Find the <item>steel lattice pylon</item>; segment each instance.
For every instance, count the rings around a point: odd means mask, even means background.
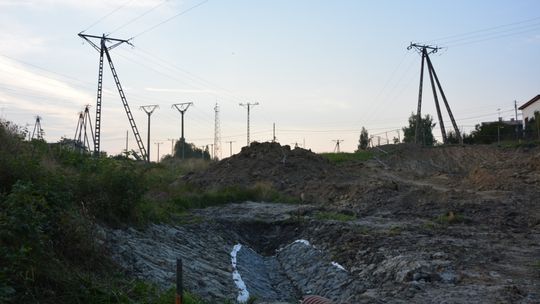
[[[94,145],[94,154],[99,156],[100,150],[101,126],[102,92],[103,68],[104,55],[106,56],[117,88],[136,141],[142,157],[143,159],[147,159],[147,153],[135,122],[124,92],[120,83],[118,75],[112,61],[109,51],[123,43],[132,44],[127,40],[113,38],[107,37],[104,33],[102,36],[88,35],[80,33],[78,35],[85,40],[100,53],[99,69],[98,76],[98,84],[96,108],[95,136]],[[90,39],[100,39],[100,46],[99,46]],[[112,45],[108,46],[106,45],[109,41]]]

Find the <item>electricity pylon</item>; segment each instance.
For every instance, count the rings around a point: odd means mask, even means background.
[[[430,59],[429,54],[435,53],[441,48],[427,45],[420,45],[412,42],[407,48],[409,50],[413,48],[417,50],[422,55],[418,102],[417,114],[416,116],[415,143],[418,143],[418,137],[420,133],[420,126],[422,119],[421,114],[423,83],[424,67],[424,62],[427,63],[430,80],[438,117],[442,136],[444,144],[448,142],[447,136],[441,112],[438,98],[437,89],[440,93],[453,126],[456,135],[461,142],[461,135],[449,105],[445,94]],[[435,82],[437,86],[436,89]]]
[[[171,141],[171,156],[173,157],[175,153],[174,152],[174,148],[176,139],[172,139],[168,138],[169,139],[166,139]]]
[[[184,128],[184,115],[188,108],[192,105],[193,105],[193,102],[187,102],[183,103],[173,104],[172,107],[176,108],[181,114],[181,137],[180,139],[182,147],[182,159],[186,158],[185,157],[185,147]]]
[[[104,34],[101,36],[89,35],[80,33],[77,35],[86,41],[100,53],[97,96],[96,107],[95,130],[94,153],[97,156],[100,152],[101,124],[102,92],[103,68],[104,54],[106,57],[110,68],[118,91],[131,127],[140,152],[143,159],[147,159],[147,153],[143,143],[125,95],[121,85],[110,55],[109,51],[118,46],[124,43],[132,45],[129,40],[117,39],[108,37]],[[90,39],[99,39],[99,46]],[[107,46],[107,43],[112,43],[112,45]]]
[[[74,140],[76,148],[81,150],[83,152],[90,150],[90,142],[88,136],[88,125],[91,133],[92,145],[95,141],[93,130],[91,119],[89,111],[90,105],[86,105],[84,111],[79,113],[79,120],[77,126],[75,135]]]
[[[249,148],[250,142],[250,110],[251,106],[255,106],[260,104],[257,102],[253,103],[240,103],[239,105],[246,108],[247,110],[247,145]]]
[[[150,130],[151,120],[151,116],[155,109],[160,107],[157,105],[144,105],[146,106],[141,106],[140,109],[142,109],[147,114],[148,118],[148,123],[147,142],[147,161],[149,164],[150,160]]]
[[[340,143],[344,141],[345,140],[338,139],[337,140],[333,140],[333,142],[336,142],[336,144],[334,148],[334,153],[340,153]]]
[[[157,146],[157,158],[156,162],[159,163],[160,161],[160,145],[164,143],[162,142],[157,142],[155,143]]]
[[[236,141],[227,141],[228,144],[229,142],[230,148],[230,156],[232,156],[232,144]]]
[[[41,118],[39,115],[34,118],[36,118],[33,131],[32,134],[31,139],[34,139],[35,136],[37,140],[43,140],[44,131],[43,130],[41,126]]]
[[[214,144],[214,158],[217,160],[221,158],[221,133],[220,126],[219,111],[219,107],[217,103],[216,104],[214,108],[215,113],[215,117]]]

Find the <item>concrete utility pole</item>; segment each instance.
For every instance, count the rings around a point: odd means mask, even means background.
[[[502,121],[502,119],[500,115],[500,108],[497,109],[498,113],[498,119],[497,128],[498,134],[497,132],[498,145],[500,145],[500,127],[501,127],[500,125]]]
[[[141,106],[140,109],[142,109],[147,114],[148,118],[147,129],[148,127],[147,136],[147,161],[149,164],[150,160],[150,132],[151,120],[151,116],[155,109],[160,107],[157,105],[144,105],[146,106]]]
[[[228,144],[229,142],[230,148],[230,156],[232,156],[232,143],[236,142],[234,141],[227,141]]]
[[[170,138],[166,139],[171,141],[171,156],[174,156],[174,146],[176,139],[168,139]]]
[[[455,133],[459,140],[461,140],[461,135],[449,105],[445,94],[443,90],[430,58],[429,54],[435,53],[441,48],[432,46],[412,43],[407,47],[408,50],[415,49],[422,55],[421,64],[421,68],[417,110],[415,132],[415,143],[418,143],[422,119],[421,114],[424,68],[424,63],[427,63],[428,70],[433,94],[440,126],[443,143],[447,143],[448,140],[443,120],[438,97],[437,89],[441,96],[453,126]]]
[[[276,142],[276,136],[275,127],[275,123],[273,123],[273,137],[272,142]]]
[[[157,158],[156,162],[159,163],[160,161],[160,145],[164,143],[160,142],[157,142],[155,143],[157,146]]]
[[[184,115],[188,108],[192,105],[193,105],[193,102],[187,102],[183,103],[173,104],[172,107],[176,108],[181,114],[181,137],[180,139],[182,147],[182,159],[186,158],[185,157],[185,147],[184,128]]]
[[[514,100],[515,117],[515,124],[516,141],[519,141],[519,130],[518,117],[517,106],[517,102],[518,101]]]
[[[251,145],[250,144],[250,110],[251,106],[255,106],[260,104],[257,102],[253,103],[240,103],[239,105],[246,108],[247,110],[247,146]]]

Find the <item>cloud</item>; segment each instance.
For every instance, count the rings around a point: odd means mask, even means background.
[[[527,37],[526,42],[529,43],[535,43],[540,41],[540,34],[535,34],[537,35],[534,35]]]
[[[90,102],[94,99],[92,95],[71,86],[67,83],[49,76],[43,76],[32,71],[12,60],[5,57],[0,56],[0,83],[3,85],[7,85],[21,91],[27,90],[31,92],[36,92],[51,97],[51,99],[57,98],[67,100],[72,100],[74,104],[82,105]]]
[[[29,27],[8,16],[7,18],[0,18],[0,41],[3,41],[0,45],[0,52],[3,54],[17,55],[18,56],[45,51],[47,48],[46,44],[48,41],[44,37],[36,36]]]

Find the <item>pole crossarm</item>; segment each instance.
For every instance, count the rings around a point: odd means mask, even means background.
[[[159,108],[159,105],[146,105],[144,106],[140,106],[140,108],[141,110],[145,111],[146,114],[151,115],[154,111],[155,109]]]
[[[408,45],[407,50],[415,49],[419,52],[421,52],[424,50],[426,50],[427,54],[437,53],[442,47],[428,45],[424,45],[416,43],[412,43],[412,41],[409,46]]]
[[[129,41],[132,39],[125,40],[127,39],[123,39],[113,38],[107,37],[104,33],[102,36],[83,34],[84,33],[80,33],[77,35],[86,41],[91,45],[99,52],[100,52],[100,47],[90,39],[99,39],[100,41],[107,42],[111,42],[115,43],[111,45],[106,48],[109,50],[111,50],[116,47],[123,43],[130,44],[128,45],[135,46]]]
[[[193,105],[193,102],[183,102],[185,103],[181,103],[173,104],[171,108],[175,108],[181,113],[186,112],[191,105]]]

